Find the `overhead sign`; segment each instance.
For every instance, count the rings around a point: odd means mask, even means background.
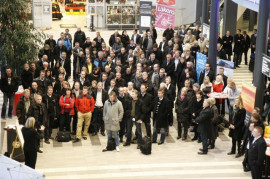
[[[262,73],[268,77],[270,77],[270,57],[265,55],[263,55],[262,60]]]
[[[258,12],[259,10],[259,4],[260,0],[231,0],[234,2],[238,4],[254,11]]]
[[[175,8],[174,6],[170,6],[162,4],[157,4],[156,11],[156,24],[155,24],[157,29],[164,30],[168,28],[170,26],[168,25],[172,25],[172,29],[174,29],[175,21]]]

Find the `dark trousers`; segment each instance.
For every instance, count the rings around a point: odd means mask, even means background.
[[[31,168],[35,169],[36,162],[37,158],[37,151],[25,151],[24,149],[25,161],[25,165],[30,167]]]
[[[14,100],[14,94],[10,94],[4,93],[3,99],[4,97],[4,99],[2,107],[1,117],[4,118],[5,118],[6,114],[6,109],[8,101],[9,103],[8,116],[11,117],[12,117],[12,113]]]
[[[104,129],[103,113],[103,108],[94,107],[96,108],[94,108],[93,117],[93,122],[92,122],[94,127],[94,131],[96,134],[99,130],[100,129],[102,134],[103,133],[104,133],[105,130]]]
[[[65,112],[64,114],[61,114],[60,119],[60,126],[59,130],[62,131],[64,130],[64,127],[66,131],[70,131],[71,117],[69,112]]]
[[[193,122],[194,128],[193,127],[194,135],[194,139],[198,139],[199,135],[198,128],[198,124],[194,123]]]
[[[206,134],[202,132],[199,134],[201,135],[201,139],[203,148],[203,152],[207,153],[208,151],[208,138]]]
[[[165,128],[161,128],[160,131],[161,135],[160,140],[161,143],[164,143],[166,135]],[[154,123],[153,135],[153,139],[151,140],[156,141],[157,141],[157,133],[156,120]]]
[[[55,116],[49,116],[48,119],[48,123],[46,127],[44,133],[45,131],[45,140],[49,139],[51,136],[53,127],[54,117]]]
[[[222,103],[220,105],[219,100],[220,99],[216,99],[216,105],[218,109],[219,114],[223,116],[225,115],[225,101],[226,100],[222,99]]]
[[[264,167],[260,166],[257,166],[253,164],[249,164],[250,166],[252,177],[252,179],[261,179],[262,177],[262,168]]]
[[[122,121],[120,123],[120,128],[119,135],[120,139],[123,139],[123,136],[126,134],[127,130],[127,122],[128,118],[123,117]]]
[[[244,54],[245,64],[247,65],[248,64],[247,60],[247,56],[248,50],[246,50],[242,53]]]
[[[238,52],[239,53],[234,53],[234,66],[236,67],[240,65],[241,61],[242,53]]]
[[[76,111],[74,116],[73,114],[72,130],[74,134],[75,133],[76,134],[77,127],[77,123],[78,119],[77,113]]]
[[[209,143],[208,146],[211,146],[209,147],[213,148],[215,147],[215,143],[216,139],[209,139]]]
[[[128,119],[127,122],[127,138],[126,143],[130,144],[131,142],[132,134],[132,130],[133,124],[132,117]],[[142,137],[141,124],[136,122],[135,121],[136,129],[137,136],[138,142],[138,144],[139,146],[142,142]]]
[[[241,148],[241,140],[238,140],[232,139],[232,147],[231,152],[234,153],[236,152],[236,144],[237,142],[238,153],[242,153],[240,152]]]
[[[182,126],[184,128],[184,132],[183,136],[186,138],[187,137],[188,129],[188,122],[182,122],[178,121],[178,137],[181,137],[182,135]]]
[[[146,123],[144,122],[146,130],[146,135],[151,138],[152,135],[151,130],[151,124],[150,123]],[[135,134],[136,135],[136,139],[138,135],[137,134],[137,130]]]
[[[248,165],[249,167],[248,162],[248,148],[245,153],[244,159],[242,163],[243,163],[243,165],[247,167]]]
[[[231,55],[233,54],[229,53],[226,53],[227,57],[228,60],[231,61]]]

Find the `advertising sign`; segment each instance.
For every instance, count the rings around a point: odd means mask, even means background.
[[[161,4],[170,5],[175,5],[175,0],[157,0],[157,3]]]
[[[265,55],[263,55],[262,60],[263,61],[262,66],[262,73],[268,77],[270,77],[270,57]]]
[[[152,2],[150,1],[140,1],[140,33],[142,33],[142,31],[148,29],[150,27],[152,16]]]
[[[156,11],[156,24],[155,24],[157,29],[162,30],[163,30],[167,29],[169,25],[172,25],[173,30],[174,29],[175,19],[175,7],[173,6],[169,6],[162,4],[157,4]]]
[[[226,60],[218,59],[217,62],[217,69],[216,71],[218,75],[219,68],[224,68],[224,73],[227,77],[232,78],[233,78],[233,72],[234,66],[234,62],[233,62]]]
[[[207,59],[206,55],[205,55],[201,53],[197,52],[196,59],[196,68],[197,78],[197,82],[199,82],[199,79],[201,71],[203,71],[205,68],[205,64],[206,66]]]
[[[253,112],[254,107],[255,103],[256,87],[253,86],[249,84],[245,83],[242,84],[241,97],[243,101],[243,105],[246,110],[246,115],[245,122],[244,120],[245,125],[249,124],[250,119]]]

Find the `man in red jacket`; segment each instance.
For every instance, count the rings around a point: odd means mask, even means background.
[[[94,109],[95,102],[93,97],[89,94],[88,93],[88,88],[89,87],[85,86],[83,88],[83,93],[76,98],[76,107],[78,111],[78,119],[77,126],[76,139],[72,142],[74,143],[79,142],[81,138],[82,132],[82,125],[84,121],[85,127],[84,125],[83,139],[86,140],[87,140],[87,135],[88,129],[90,125],[92,113]]]

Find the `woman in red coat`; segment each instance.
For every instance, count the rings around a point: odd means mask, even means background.
[[[221,75],[217,75],[219,76],[216,76],[216,79],[214,83],[213,84],[213,92],[215,92],[219,93],[223,92],[224,88],[224,84],[223,79]],[[216,105],[218,109],[219,113],[219,114],[224,115],[225,115],[225,103],[224,99],[216,99]],[[222,105],[222,107],[219,106]]]
[[[61,109],[60,114],[61,114],[60,119],[60,126],[59,130],[62,131],[63,131],[65,127],[66,132],[67,131],[70,131],[71,116],[74,115],[74,107],[75,99],[76,98],[72,97],[72,90],[69,88],[66,89],[66,94],[61,96],[60,101],[59,99],[59,104]]]

